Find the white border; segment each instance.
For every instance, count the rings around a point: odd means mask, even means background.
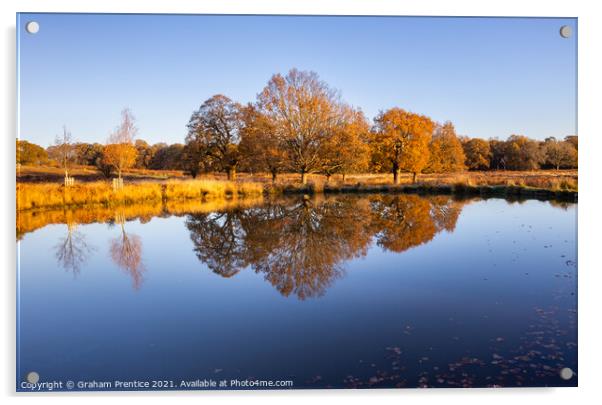
[[[602,150],[600,124],[596,126],[602,105],[599,101],[601,62],[600,50],[602,25],[593,1],[539,1],[509,0],[494,2],[467,0],[422,0],[418,1],[370,0],[241,0],[189,1],[183,0],[157,1],[107,0],[97,1],[55,0],[51,2],[39,0],[4,0],[0,2],[2,31],[2,90],[1,105],[4,142],[2,146],[4,172],[1,177],[1,189],[6,197],[2,199],[2,256],[4,260],[2,302],[2,366],[0,370],[1,393],[9,401],[18,400],[25,403],[41,400],[45,403],[103,403],[107,401],[125,403],[141,399],[150,404],[165,402],[169,397],[176,397],[178,401],[232,401],[258,404],[287,402],[306,404],[320,399],[358,404],[370,400],[385,402],[439,403],[449,400],[470,404],[506,404],[510,401],[533,401],[557,404],[588,402],[600,396],[600,348],[602,344],[599,309],[601,308],[602,268],[598,262],[600,222],[600,183],[602,171],[596,163]],[[579,268],[579,389],[481,389],[459,390],[440,389],[424,390],[352,390],[271,392],[257,391],[253,392],[101,393],[25,395],[14,393],[15,379],[15,201],[15,148],[14,138],[16,133],[15,22],[15,12],[114,12],[177,13],[269,14],[419,15],[579,17],[579,127],[580,137]]]

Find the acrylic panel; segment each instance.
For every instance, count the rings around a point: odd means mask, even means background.
[[[18,130],[17,139],[17,391],[225,390],[457,387],[575,387],[578,383],[577,344],[577,246],[578,146],[576,104],[577,18],[499,18],[350,16],[198,15],[19,13],[17,19]]]

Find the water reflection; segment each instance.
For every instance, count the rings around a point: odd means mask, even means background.
[[[128,234],[125,229],[125,217],[122,212],[116,215],[115,222],[120,225],[121,234],[110,241],[110,255],[115,264],[131,276],[134,290],[138,290],[143,282],[143,273],[145,270],[142,260],[142,244],[141,239],[138,235],[132,234]]]
[[[301,299],[322,295],[332,282],[343,275],[345,269],[340,265],[346,260],[365,255],[370,239],[367,200],[354,201],[333,199],[324,201],[311,201],[306,199],[287,206],[278,204],[265,210],[258,210],[257,214],[249,219],[249,229],[247,242],[254,271],[261,273],[284,297],[292,294]]]
[[[213,271],[225,277],[230,277],[236,274],[242,268],[246,266],[245,259],[241,220],[245,213],[239,208],[232,211],[206,214],[191,215],[185,224],[191,232],[191,237],[197,257]]]
[[[413,195],[383,196],[373,199],[372,217],[378,245],[387,250],[398,252],[402,252],[412,247],[420,245],[429,241],[442,230],[453,231],[462,207],[461,203],[445,196],[441,196],[426,198]]]
[[[85,235],[77,230],[77,223],[72,221],[66,224],[67,232],[65,236],[59,240],[55,247],[55,256],[59,265],[63,267],[65,270],[71,272],[76,277],[80,272],[82,267],[88,259],[90,254],[96,249],[92,246],[88,245]]]
[[[17,211],[16,232],[17,240],[21,240],[27,234],[51,224],[63,224],[74,223],[79,224],[104,223],[110,224],[114,222],[117,210],[127,221],[138,220],[142,223],[146,223],[154,217],[180,216],[192,213],[206,213],[241,208],[249,208],[263,203],[263,197],[254,197],[256,198],[232,199],[224,200],[220,199],[200,202],[196,200],[180,201],[169,201],[162,203],[140,203],[121,206],[118,209],[102,205],[95,205],[65,209],[47,210],[31,210]]]
[[[283,377],[293,379],[296,387],[456,387],[577,385],[576,379],[561,381],[558,371],[567,366],[577,371],[575,205],[494,199],[457,200],[449,196],[339,194],[304,198],[238,200],[152,204],[19,213],[16,230],[21,240],[19,300],[20,327],[18,376],[33,369],[50,379],[63,380],[82,375],[101,381],[108,377],[122,380],[191,377],[241,379]]]
[[[77,231],[77,223],[102,222],[119,225],[120,234],[109,241],[109,254],[113,262],[132,278],[134,290],[141,287],[145,270],[142,251],[142,237],[126,232],[126,222],[137,219],[143,224],[156,216],[186,215],[185,221],[196,257],[214,273],[226,278],[233,277],[247,267],[259,274],[284,296],[294,296],[302,300],[323,295],[333,282],[344,275],[346,261],[365,256],[370,246],[375,244],[385,251],[400,253],[429,242],[441,231],[453,232],[463,207],[468,201],[447,196],[391,195],[384,194],[365,196],[334,196],[292,197],[284,199],[222,200],[203,203],[193,202],[126,206],[121,208],[95,207],[86,209],[20,213],[17,223],[17,237],[50,223],[67,223],[67,233],[56,244],[56,259],[63,268],[77,275],[94,249],[88,245],[84,235]],[[554,203],[558,208],[567,209],[569,205],[565,203]]]
[[[389,195],[366,198],[332,197],[308,198],[270,202],[264,205],[245,210],[240,209],[208,214],[190,214],[186,221],[197,257],[215,273],[225,277],[231,277],[246,267],[251,267],[255,272],[260,273],[284,296],[294,295],[301,299],[323,295],[332,282],[343,275],[345,261],[365,255],[373,239],[385,250],[401,252],[429,241],[441,230],[453,231],[463,204],[449,197],[422,197],[414,195]]]

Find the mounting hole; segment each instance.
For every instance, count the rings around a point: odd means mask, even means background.
[[[35,21],[31,21],[27,23],[25,27],[26,31],[31,34],[35,34],[39,31],[40,27],[39,24]]]
[[[560,377],[564,380],[570,380],[573,376],[574,374],[572,369],[570,368],[564,368],[560,370]]]
[[[560,32],[561,37],[566,38],[567,38],[571,37],[572,33],[572,29],[570,26],[566,25],[565,25],[561,27],[559,32]]]
[[[39,374],[36,372],[33,371],[28,373],[26,378],[28,383],[35,384],[39,381]]]

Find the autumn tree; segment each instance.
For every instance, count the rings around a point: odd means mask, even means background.
[[[137,155],[134,167],[140,169],[146,169],[150,168],[150,165],[155,153],[155,149],[145,141],[141,139],[137,139],[134,144],[137,152]]]
[[[26,141],[16,140],[16,160],[18,164],[29,165],[40,165],[46,163],[48,160],[48,154],[46,150],[40,146],[30,142]]]
[[[506,144],[505,142],[495,138],[491,138],[488,142],[490,147],[491,155],[490,165],[490,169],[499,170],[501,169],[504,170],[506,169]]]
[[[109,137],[107,144],[104,149],[102,158],[103,164],[112,167],[117,171],[119,180],[121,180],[123,170],[133,166],[136,163],[137,151],[134,145],[134,139],[137,133],[137,128],[135,125],[135,119],[129,109],[125,108],[121,113],[122,119],[121,123]]]
[[[578,166],[578,136],[576,135],[569,135],[564,138],[565,142],[570,144],[574,147],[575,153],[573,167],[577,168]]]
[[[488,141],[478,138],[474,138],[467,141],[463,144],[464,152],[466,159],[466,166],[471,170],[485,170],[489,169],[492,152]]]
[[[543,145],[543,151],[545,158],[545,163],[553,167],[558,170],[562,167],[575,167],[577,160],[577,151],[571,143],[564,141],[558,141],[554,136],[546,139]]]
[[[177,170],[182,169],[182,161],[184,145],[177,143],[169,145],[164,144],[153,152],[153,156],[150,162],[149,167],[156,170]]]
[[[98,170],[105,178],[110,179],[113,175],[114,171],[114,167],[107,162],[104,157],[105,157],[104,151],[106,147],[103,147],[103,153],[98,161],[96,165],[96,167]]]
[[[99,160],[102,156],[102,154],[104,147],[102,144],[96,143],[77,143],[74,145],[75,151],[75,161],[77,164],[91,166],[96,166]]]
[[[321,171],[326,176],[328,181],[331,176],[336,173],[342,174],[344,183],[346,174],[354,172],[362,172],[367,170],[370,162],[370,149],[368,144],[370,129],[365,117],[361,110],[357,110],[345,105],[341,106],[341,117],[337,126],[334,128],[331,136],[326,138],[322,146],[323,161]]]
[[[181,163],[182,167],[187,173],[191,175],[193,179],[197,177],[199,173],[203,170],[207,155],[205,151],[202,146],[197,142],[189,142],[184,145],[182,150],[181,159],[182,159]]]
[[[278,142],[284,148],[291,169],[300,174],[302,183],[306,183],[308,173],[315,172],[323,168],[324,157],[323,152],[324,143],[331,137],[340,120],[341,111],[339,97],[337,92],[329,88],[325,82],[321,81],[316,73],[291,69],[285,77],[280,74],[274,75],[263,90],[258,96],[258,104],[260,111],[270,119],[275,129]]]
[[[538,142],[521,135],[512,135],[504,143],[503,151],[506,168],[512,170],[535,170],[539,168],[540,164],[543,160],[543,155],[539,147]]]
[[[374,158],[382,168],[390,170],[393,174],[395,184],[399,184],[399,176],[402,171],[413,173],[414,183],[418,173],[422,172],[428,163],[429,157],[429,144],[434,128],[434,123],[429,117],[409,112],[399,108],[392,108],[379,114],[375,119],[374,133],[372,139],[372,147]]]
[[[104,155],[105,146],[99,143],[95,143],[91,144],[87,143],[81,143],[76,145],[76,150],[77,160],[80,164],[94,166],[107,178],[110,178],[114,170],[113,166],[107,164],[103,159]]]
[[[578,136],[576,135],[569,135],[564,138],[564,141],[571,144],[575,149],[576,150],[578,150]]]
[[[188,134],[186,138],[186,144],[196,143],[196,148],[191,148],[190,152],[195,149],[204,154],[211,159],[213,165],[220,170],[226,171],[229,180],[236,180],[236,171],[242,157],[239,149],[240,129],[242,125],[242,119],[241,106],[224,95],[215,95],[203,103],[199,109],[193,113],[188,124]]]
[[[256,106],[248,105],[243,110],[243,120],[244,124],[241,130],[240,151],[245,157],[247,168],[253,171],[266,171],[270,173],[272,177],[272,182],[275,182],[277,175],[287,167],[287,158],[286,151],[279,138],[273,121],[259,110]]]
[[[465,154],[461,143],[456,134],[453,124],[449,120],[442,125],[437,124],[434,131],[429,147],[430,155],[428,166],[428,170],[435,173],[448,172],[457,172],[465,169]]]

